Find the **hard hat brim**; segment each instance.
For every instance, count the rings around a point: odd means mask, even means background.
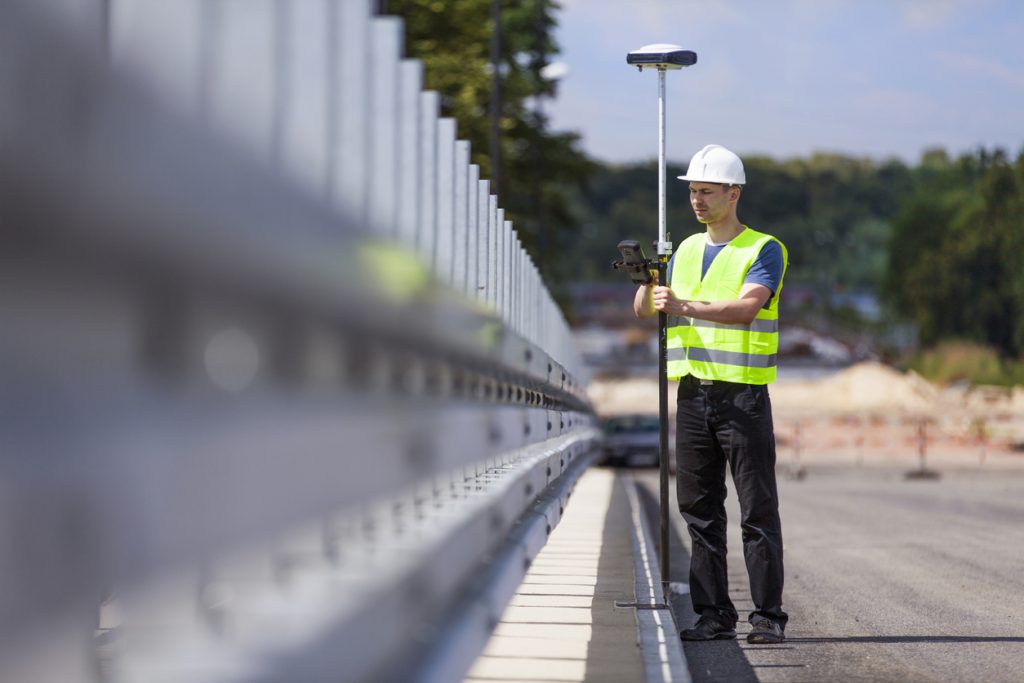
[[[714,184],[727,185],[745,185],[745,180],[740,182],[732,181],[734,182],[727,182],[715,181],[707,180],[695,177],[690,177],[686,175],[681,175],[676,177],[681,180],[695,182],[706,182]]]

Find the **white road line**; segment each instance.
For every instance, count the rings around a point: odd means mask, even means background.
[[[663,683],[691,683],[691,679],[673,618],[668,610],[649,609],[637,609],[637,618],[641,647],[644,657],[646,680],[650,683],[659,680]],[[661,589],[661,580],[659,568],[651,562],[651,554],[649,550],[653,545],[636,490],[636,483],[631,475],[619,475],[630,506],[637,578],[635,583],[636,603],[650,605],[667,604]],[[651,652],[655,637],[657,644],[657,662],[649,662],[648,657]]]

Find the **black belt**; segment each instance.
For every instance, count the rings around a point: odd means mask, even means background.
[[[721,380],[715,380],[701,379],[691,375],[686,375],[678,380],[682,383],[706,386],[742,386],[742,383],[732,382]]]

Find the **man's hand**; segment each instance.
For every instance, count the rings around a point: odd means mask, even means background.
[[[637,317],[641,319],[647,318],[658,314],[653,305],[652,294],[658,287],[659,278],[657,269],[652,269],[648,271],[650,272],[652,279],[651,283],[639,286],[634,298],[634,311]]]
[[[670,287],[658,286],[653,291],[652,300],[655,310],[661,312],[668,314],[683,315],[682,309],[685,302],[674,295]]]
[[[743,286],[737,299],[720,300],[710,302],[681,299],[675,296],[669,287],[658,286],[653,289],[648,310],[652,316],[660,311],[670,315],[682,316],[729,325],[750,325],[772,294],[771,290],[763,285],[749,282]]]

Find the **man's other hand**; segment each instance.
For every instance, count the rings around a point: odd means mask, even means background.
[[[653,291],[652,298],[653,304],[656,311],[668,314],[680,314],[679,308],[683,301],[677,298],[669,287],[661,286],[656,286]]]

